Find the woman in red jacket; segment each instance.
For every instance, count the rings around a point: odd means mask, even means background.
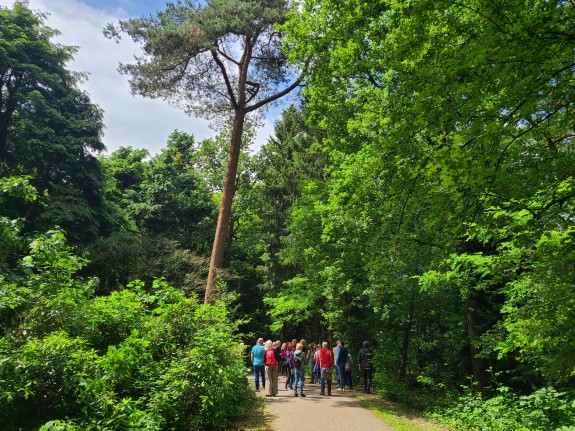
[[[266,383],[265,394],[267,396],[276,396],[278,392],[278,363],[276,359],[274,350],[272,347],[272,340],[267,340],[264,346],[265,350],[265,372],[267,384]]]

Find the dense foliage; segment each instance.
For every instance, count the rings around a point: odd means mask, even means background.
[[[571,423],[575,358],[572,352],[574,298],[572,253],[574,190],[573,54],[575,46],[570,24],[575,17],[571,1],[473,1],[469,2],[425,1],[404,2],[340,0],[326,1],[307,0],[284,28],[293,61],[313,65],[305,83],[310,120],[324,131],[323,149],[330,165],[324,176],[299,182],[301,196],[291,205],[288,233],[284,235],[281,258],[300,270],[267,300],[276,326],[320,319],[329,330],[348,339],[356,350],[364,337],[377,343],[378,383],[383,394],[422,406],[442,394],[469,382],[486,398],[495,397],[485,408],[495,416],[498,409],[538,411],[561,419],[514,425],[507,429],[553,429]],[[550,384],[565,395],[557,397],[539,392]],[[498,384],[511,389],[499,405]],[[478,415],[464,426],[480,430]]]
[[[38,199],[25,205],[8,199],[3,206],[12,217],[27,217],[26,230],[45,230],[56,224],[69,231],[69,238],[77,242],[95,239],[99,234],[111,232],[113,217],[102,198],[103,176],[95,154],[105,149],[101,139],[103,127],[101,110],[91,103],[88,96],[76,87],[82,76],[68,71],[66,64],[75,52],[75,48],[56,44],[50,40],[59,32],[43,25],[43,16],[34,14],[22,2],[16,2],[12,9],[0,7],[0,176],[30,175],[38,193]]]
[[[306,69],[304,103],[286,109],[276,124],[275,135],[254,157],[242,152],[233,182],[235,194],[223,261],[221,295],[230,305],[200,306],[196,300],[203,292],[231,137],[239,125],[225,124],[216,138],[198,142],[185,133],[173,132],[161,153],[150,157],[146,150],[124,148],[96,160],[91,151],[100,151],[100,112],[75,87],[75,77],[63,67],[73,50],[50,43],[53,32],[21,4],[1,11],[0,171],[6,178],[1,181],[0,256],[0,421],[14,428],[75,429],[203,429],[224,427],[247,401],[243,366],[235,334],[238,328],[252,336],[279,333],[283,340],[301,336],[314,341],[344,336],[353,355],[365,339],[375,347],[376,389],[382,396],[434,412],[435,417],[458,430],[572,431],[575,420],[575,246],[574,99],[575,10],[572,2],[560,0],[464,1],[304,0],[284,25],[273,29],[273,53],[285,64],[279,45],[287,47],[294,68]],[[185,9],[196,2],[172,4],[159,17],[122,23],[127,34],[149,36],[147,59],[124,69],[133,75],[135,90],[162,98],[166,89],[153,75],[167,39],[202,42],[202,32],[151,33],[180,14],[195,31],[204,15],[262,1],[217,0],[207,8]],[[228,45],[193,51],[213,67]],[[288,75],[269,76],[267,68],[259,70],[269,96]],[[224,39],[229,36],[222,20],[211,23]],[[77,257],[66,245],[65,236],[80,245]],[[249,126],[238,149],[246,150],[252,130]],[[224,90],[210,102],[217,104],[232,96]],[[258,92],[247,82],[246,99]],[[282,21],[286,2],[270,2],[281,9]],[[213,86],[194,89],[208,96]],[[174,58],[191,54],[175,49]]]
[[[2,324],[0,336],[0,419],[4,429],[30,429],[44,424],[40,429],[124,430],[129,428],[147,430],[199,430],[225,428],[231,418],[240,414],[249,399],[241,350],[234,336],[235,325],[229,322],[225,305],[221,303],[209,306],[199,305],[196,296],[187,296],[161,280],[156,280],[151,290],[146,292],[143,283],[136,281],[106,296],[94,296],[98,279],[83,279],[74,275],[86,262],[72,254],[61,231],[51,231],[35,237],[26,245],[14,226],[4,238],[12,238],[14,243],[9,252],[25,251],[23,257],[0,275],[0,320]],[[18,183],[6,181],[12,191]]]

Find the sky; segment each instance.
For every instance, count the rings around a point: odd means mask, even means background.
[[[193,135],[199,141],[216,135],[216,131],[210,128],[207,120],[190,117],[181,110],[170,106],[166,101],[131,95],[127,76],[120,74],[117,70],[119,63],[130,63],[139,52],[139,47],[127,37],[123,37],[119,44],[103,36],[102,29],[108,23],[127,18],[153,15],[159,10],[164,10],[165,0],[27,0],[31,10],[50,13],[45,22],[50,27],[57,29],[62,33],[54,42],[75,46],[79,48],[74,60],[67,66],[70,70],[89,73],[88,80],[78,86],[89,94],[91,101],[104,111],[104,122],[105,126],[103,140],[109,154],[120,147],[145,148],[153,155],[158,153],[164,148],[170,134],[176,129]],[[250,150],[255,151],[264,144],[273,132],[273,120],[266,120],[264,126],[259,129],[255,143]],[[14,0],[0,0],[0,6],[11,7]]]

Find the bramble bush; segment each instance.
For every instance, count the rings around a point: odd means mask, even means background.
[[[67,430],[195,430],[224,429],[235,417],[240,415],[252,396],[245,382],[246,371],[239,342],[234,335],[236,329],[223,302],[207,306],[199,303],[196,297],[188,297],[162,280],[156,280],[150,292],[145,291],[143,283],[136,281],[108,296],[95,296],[97,279],[82,280],[74,274],[86,263],[71,252],[62,233],[56,230],[38,236],[30,243],[28,253],[13,267],[0,269],[0,420],[4,430],[37,429],[45,431]],[[12,231],[11,242],[19,236]]]

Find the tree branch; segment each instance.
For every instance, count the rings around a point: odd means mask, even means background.
[[[239,66],[239,62],[230,56],[222,50],[218,48],[217,50],[218,54],[219,54],[227,60],[233,63],[238,66]]]
[[[223,76],[230,99],[234,108],[238,108],[238,104],[226,70],[225,66],[218,56],[215,49],[210,52],[212,52],[212,56],[214,60],[220,69]]]
[[[282,97],[290,92],[298,86],[301,82],[301,78],[298,79],[288,87],[283,90],[282,91],[262,100],[258,102],[253,105],[246,108],[246,112],[251,112],[258,109],[263,106],[269,103]]]

